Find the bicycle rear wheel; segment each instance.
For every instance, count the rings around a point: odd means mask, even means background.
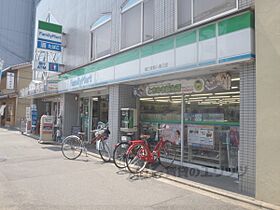
[[[118,144],[117,145],[114,150],[113,153],[113,158],[114,164],[117,166],[115,167],[121,168],[125,168],[127,166],[126,163],[126,153],[129,146],[129,143],[127,142],[122,142]]]
[[[166,141],[160,152],[160,156],[159,161],[162,166],[166,168],[170,167],[173,164],[176,157],[176,146],[175,144],[170,142],[171,141]]]
[[[102,141],[99,142],[99,146],[98,150],[101,157],[104,162],[109,162],[111,157],[110,152],[109,146],[108,146],[106,142]]]
[[[81,139],[77,136],[69,136],[65,138],[62,144],[62,146],[61,148],[63,156],[67,158],[67,159],[74,160],[80,156],[82,152],[83,147]]]
[[[145,166],[146,166],[147,162],[145,159],[147,158],[148,152],[144,146],[140,144],[137,144],[132,146],[126,156],[126,163],[128,170],[132,173],[139,173],[144,170]]]

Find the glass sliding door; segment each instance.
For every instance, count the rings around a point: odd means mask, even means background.
[[[88,137],[90,132],[89,125],[90,107],[90,101],[88,97],[81,99],[80,110],[80,117],[81,129],[84,133],[85,131],[85,140],[88,140]]]

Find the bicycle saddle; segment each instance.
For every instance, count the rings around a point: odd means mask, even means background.
[[[87,133],[83,132],[78,132],[78,135],[83,135],[83,136]]]

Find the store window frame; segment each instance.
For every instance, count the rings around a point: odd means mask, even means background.
[[[155,1],[153,0],[135,0],[137,1],[133,3],[126,8],[125,7],[121,7],[120,21],[120,25],[119,36],[120,37],[119,48],[120,52],[133,48],[140,45],[148,43],[154,40],[155,36]],[[140,25],[140,42],[126,47],[122,47],[122,40],[123,42],[122,32],[123,14],[131,9],[132,9],[139,5],[140,3],[141,10],[140,12],[141,14],[140,20],[141,22]],[[152,21],[153,27],[153,33],[152,38],[148,39],[149,40],[144,41],[144,3],[148,1],[152,1],[153,3],[153,23]],[[128,4],[129,2],[129,1],[125,3]]]
[[[176,0],[174,1],[175,7],[175,16],[174,20],[175,22],[174,24],[175,28],[175,32],[178,32],[183,31],[187,29],[192,28],[195,26],[201,25],[201,24],[205,23],[210,22],[219,18],[233,13],[237,11],[238,11],[239,7],[239,0],[235,0],[236,4],[236,7],[227,11],[213,16],[200,21],[194,23],[194,1],[196,0],[191,0],[191,24],[180,28],[178,28],[178,1],[180,0]]]
[[[97,21],[91,26],[90,33],[90,61],[94,61],[99,60],[112,55],[112,19],[111,15],[105,15],[97,19]],[[109,23],[110,25],[110,47],[109,49],[110,53],[103,55],[99,57],[97,55],[97,46],[96,39],[93,37],[95,36],[94,33],[97,29],[99,29]],[[94,44],[94,48],[93,46]],[[105,20],[102,20],[103,19]]]

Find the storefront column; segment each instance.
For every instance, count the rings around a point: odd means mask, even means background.
[[[182,95],[181,110],[181,138],[180,136],[181,140],[181,160],[180,158],[181,162],[181,165],[183,165],[184,153],[184,121],[185,105],[185,95]]]
[[[75,94],[64,94],[63,97],[63,104],[61,104],[62,114],[63,118],[62,119],[62,135],[65,137],[71,134],[72,125],[73,126],[78,126],[79,116],[79,100]]]
[[[240,133],[239,156],[239,179],[240,183],[239,185],[241,192],[254,196],[255,194],[256,172],[256,78],[255,63],[244,63],[241,71],[240,72]]]
[[[133,86],[127,85],[114,85],[109,87],[109,113],[108,117],[109,125],[109,129],[111,133],[110,137],[109,144],[112,149],[111,151],[113,151],[114,145],[118,143],[120,140],[120,109],[123,108],[136,108],[136,98],[133,94]]]

